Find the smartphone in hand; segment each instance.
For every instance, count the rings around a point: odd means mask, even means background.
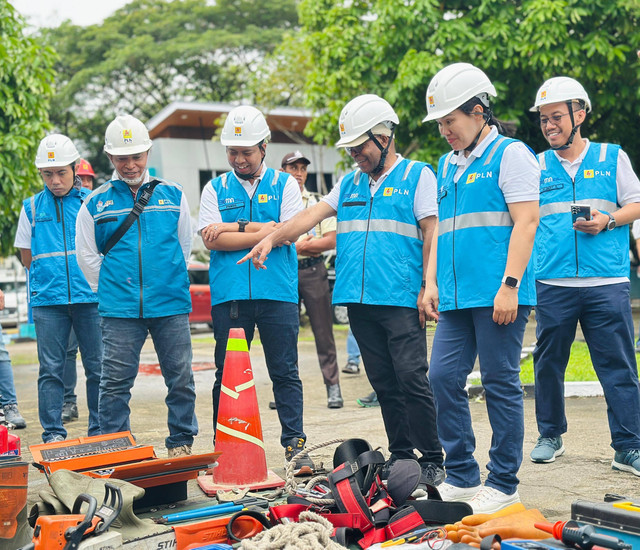
[[[579,221],[591,221],[591,209],[590,205],[582,204],[571,204],[572,223]]]

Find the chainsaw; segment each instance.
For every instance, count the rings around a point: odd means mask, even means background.
[[[103,503],[98,509],[96,498],[83,492],[75,500],[71,514],[47,515],[38,517],[35,526],[32,542],[18,550],[51,550],[55,549],[68,550],[76,550],[83,539],[89,536],[97,536],[105,532],[118,516],[122,508],[122,494],[120,488],[107,483],[105,487],[105,495]],[[87,504],[87,509],[84,515],[80,513],[83,503]]]

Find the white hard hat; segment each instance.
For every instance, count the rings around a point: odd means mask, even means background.
[[[441,118],[449,114],[472,98],[485,93],[495,97],[497,95],[495,88],[485,73],[480,69],[468,63],[454,63],[443,68],[433,77],[428,86],[426,96],[427,117],[423,118],[423,122]]]
[[[222,131],[220,140],[223,146],[253,146],[259,144],[264,140],[270,138],[271,134],[264,115],[257,109],[252,106],[245,105],[236,107],[229,112],[225,121]]]
[[[568,77],[561,76],[551,78],[545,81],[537,92],[534,106],[530,108],[530,111],[535,112],[539,111],[541,106],[556,103],[577,100],[584,101],[587,113],[591,111],[591,105],[589,97],[583,86],[575,79]]]
[[[39,145],[36,156],[35,162],[36,168],[60,167],[67,166],[75,162],[80,156],[74,144],[68,137],[61,134],[52,134],[42,139]]]
[[[147,128],[141,121],[131,115],[118,115],[109,125],[105,133],[105,140],[104,151],[109,154],[114,155],[132,155],[141,153],[147,151],[151,148],[152,144]]]
[[[339,128],[340,138],[336,145],[338,147],[355,147],[369,139],[367,131],[372,130],[374,134],[381,134],[390,136],[392,128],[399,123],[398,117],[391,105],[384,99],[374,94],[366,94],[357,97],[348,102],[342,110],[339,119]]]

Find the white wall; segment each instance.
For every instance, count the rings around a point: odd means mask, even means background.
[[[179,183],[183,186],[192,212],[195,216],[199,210],[200,194],[199,170],[212,170],[218,173],[225,172],[229,170],[224,147],[220,143],[209,140],[178,139],[172,138],[158,138],[153,140],[148,167],[155,170],[156,176]],[[336,166],[340,159],[339,153],[333,148],[315,145],[303,145],[276,143],[269,143],[267,147],[266,163],[268,167],[279,168],[283,155],[298,149],[312,161],[308,172],[313,173],[335,174]],[[334,175],[332,183],[336,181]]]

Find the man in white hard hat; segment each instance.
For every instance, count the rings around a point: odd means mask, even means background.
[[[229,328],[243,328],[250,346],[257,325],[264,350],[267,368],[272,382],[276,408],[282,430],[281,443],[285,450],[285,463],[294,462],[294,474],[312,473],[313,464],[307,455],[299,456],[307,441],[303,428],[303,393],[298,371],[297,340],[299,326],[297,280],[297,264],[295,247],[289,244],[273,250],[273,270],[259,274],[253,273],[249,266],[236,264],[249,249],[274,230],[276,224],[287,221],[303,208],[297,181],[288,174],[265,167],[264,160],[270,132],[264,115],[253,106],[239,106],[230,111],[222,128],[221,143],[226,149],[227,158],[232,170],[210,181],[202,191],[199,225],[205,246],[211,250],[210,277],[216,372],[213,390],[214,430],[217,424],[218,407]]]
[[[150,177],[147,167],[149,150],[152,144],[147,130],[142,122],[130,115],[119,115],[106,129],[104,150],[114,167],[111,180],[94,190],[82,206],[77,222],[77,243],[78,261],[92,288],[98,295],[104,342],[104,363],[100,389],[100,429],[105,434],[129,430],[131,388],[138,372],[141,348],[150,333],[167,388],[168,425],[169,435],[165,440],[169,458],[189,455],[198,428],[195,412],[195,385],[191,367],[192,353],[188,315],[191,310],[187,265],[191,244],[190,211],[181,185]]]
[[[536,416],[540,437],[530,456],[534,463],[550,463],[565,452],[561,435],[568,430],[564,407],[564,377],[578,321],[586,340],[593,364],[604,391],[614,454],[612,468],[640,476],[640,391],[633,339],[634,333],[630,303],[629,258],[629,224],[640,217],[640,182],[632,168],[628,156],[618,145],[591,142],[581,136],[581,127],[592,107],[589,97],[582,84],[570,77],[555,77],[545,81],[538,91],[531,111],[539,112],[541,131],[551,148],[538,156],[541,168],[540,191],[540,224],[536,238],[537,342],[534,353]]]
[[[352,330],[360,348],[366,373],[378,397],[388,438],[391,456],[383,470],[383,478],[395,460],[416,458],[415,449],[422,455],[418,458],[422,468],[422,482],[435,486],[444,481],[443,456],[437,433],[434,401],[427,375],[427,356],[424,311],[421,305],[424,278],[437,211],[435,177],[430,165],[402,158],[395,150],[394,130],[399,120],[389,103],[376,95],[369,94],[355,97],[343,108],[339,120],[340,139],[336,146],[345,149],[359,168],[343,177],[327,196],[317,204],[305,210],[262,241],[243,260],[252,259],[257,268],[271,270],[272,247],[294,240],[326,218],[337,214],[337,239],[336,282],[333,293],[333,303],[347,305]],[[268,253],[270,261],[263,265]]]
[[[327,270],[324,261],[323,252],[334,249],[336,241],[336,220],[334,216],[324,220],[308,233],[300,237],[296,243],[296,251],[298,259],[298,292],[303,302],[312,327],[319,362],[327,392],[327,408],[342,408],[343,402],[339,382],[339,371],[333,329],[333,315],[331,305],[331,291],[329,287]],[[292,175],[298,183],[302,197],[304,209],[312,206],[319,201],[305,188],[310,160],[298,150],[286,154],[281,161],[282,170]]]
[[[75,172],[75,161],[80,157],[72,141],[64,135],[54,133],[40,141],[35,163],[45,184],[45,189],[24,201],[14,245],[20,249],[22,262],[29,270],[30,300],[36,332],[39,363],[38,392],[39,419],[43,429],[42,438],[45,443],[66,440],[67,432],[63,426],[62,413],[64,390],[63,376],[67,348],[72,328],[77,331],[86,377],[87,400],[89,410],[88,435],[100,434],[98,414],[98,400],[103,350],[96,297],[78,265],[75,242],[76,220],[79,210],[90,191],[82,188]]]

